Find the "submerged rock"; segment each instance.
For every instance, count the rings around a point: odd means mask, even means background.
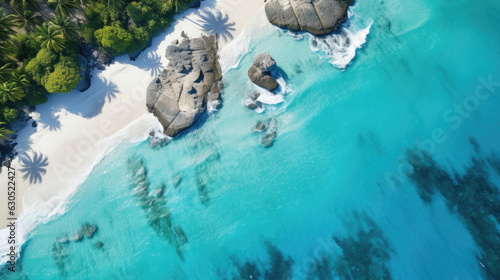
[[[130,187],[133,189],[133,193],[146,216],[148,223],[157,234],[169,242],[175,249],[181,261],[184,261],[180,240],[182,240],[182,237],[177,237],[177,232],[172,227],[172,219],[170,211],[167,205],[167,201],[163,196],[166,186],[162,185],[158,192],[156,192],[152,195],[149,194],[150,182],[148,178],[148,171],[142,158],[138,157],[131,157],[128,162],[128,164],[131,174],[133,174],[133,181]]]
[[[80,232],[75,233],[70,239],[71,241],[75,241],[78,242],[83,240],[83,233],[79,231]]]
[[[97,231],[98,229],[97,225],[89,224],[87,223],[83,225],[82,226],[70,239],[72,241],[82,241],[84,237],[91,239]]]
[[[181,183],[182,179],[181,175],[179,174],[178,174],[173,178],[172,183],[173,184],[175,189],[177,190]]]
[[[261,102],[259,101],[253,101],[250,99],[246,101],[245,102],[245,106],[250,109],[253,110],[260,108],[264,107],[263,106]]]
[[[429,203],[439,194],[440,199],[444,199],[451,210],[459,216],[479,247],[478,260],[481,265],[480,269],[484,272],[485,279],[500,279],[500,235],[498,229],[498,221],[500,221],[500,191],[494,178],[500,174],[500,167],[495,156],[484,159],[472,158],[472,163],[462,172],[450,171],[447,167],[440,164],[428,153],[415,148],[407,153],[407,161],[412,167],[412,171],[408,176],[411,182],[415,184],[419,195],[424,202]]]
[[[105,244],[101,241],[96,241],[98,242],[93,243],[94,248],[99,249],[101,249],[104,245]]]
[[[178,237],[182,245],[188,242],[188,240],[183,230],[177,225],[175,225],[174,228],[174,230]]]
[[[255,101],[260,97],[260,93],[256,91],[253,92],[249,94],[249,98],[253,101]]]
[[[61,243],[57,241],[53,243],[52,248],[52,257],[54,260],[56,265],[59,270],[63,276],[66,272],[65,271],[65,261],[69,254],[67,249],[68,243]]]
[[[154,132],[156,131],[152,131],[148,134],[150,135],[149,140],[150,146],[154,149],[163,147],[167,145],[170,139],[170,138],[165,135],[160,131]]]
[[[272,130],[270,131],[264,135],[261,141],[261,144],[265,147],[267,148],[272,146],[273,144],[273,142],[277,135],[276,130]]]
[[[258,122],[256,126],[255,127],[255,131],[261,132],[262,131],[266,130],[267,128],[267,124],[264,122]]]
[[[185,37],[179,45],[171,45],[167,48],[166,53],[169,63],[166,69],[148,86],[147,93],[147,109],[156,116],[164,128],[164,133],[169,136],[174,136],[188,128],[198,120],[207,109],[207,102],[212,101],[219,100],[220,82],[222,74],[217,52],[218,48],[216,35],[208,36],[204,36],[197,38],[190,39]]]
[[[277,89],[279,85],[276,79],[275,79],[270,75],[273,71],[277,70],[276,61],[267,53],[257,55],[254,59],[253,64],[249,70],[248,69],[248,74],[249,78],[253,83],[270,91]]]
[[[61,243],[62,244],[67,244],[71,241],[70,240],[67,235],[65,235],[61,236],[60,238],[58,238],[57,242]]]
[[[342,251],[342,255],[334,262],[333,267],[340,277],[337,279],[383,279],[388,280],[393,279],[389,268],[387,264],[391,261],[392,246],[389,242],[382,229],[369,217],[365,214],[360,214],[353,212],[355,220],[359,221],[359,225],[355,224],[350,225],[352,231],[358,231],[353,236],[343,237],[334,236],[333,239],[336,244]]]
[[[272,0],[265,5],[266,16],[271,23],[283,28],[295,31],[306,31],[319,36],[328,34],[338,30],[341,25],[347,18],[347,12],[348,8],[355,0]]]
[[[265,147],[267,148],[272,146],[275,138],[276,138],[277,134],[277,130],[276,119],[273,118],[269,121],[268,130],[264,136],[262,137],[261,144]]]

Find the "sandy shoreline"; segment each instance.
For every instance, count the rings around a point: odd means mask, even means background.
[[[165,66],[168,62],[164,56],[165,49],[174,39],[181,39],[181,32],[185,31],[190,37],[208,33],[203,30],[204,23],[200,15],[218,22],[225,22],[225,41],[222,37],[218,45],[223,49],[242,32],[245,24],[253,18],[265,3],[261,0],[207,0],[201,2],[201,9],[191,9],[176,17],[176,21],[163,33],[153,39],[152,46],[144,51],[135,61],[130,61],[127,55],[116,58],[113,64],[102,71],[96,70],[92,71],[92,86],[85,92],[74,91],[68,94],[57,94],[50,97],[48,102],[39,106],[31,115],[37,123],[37,128],[32,127],[32,120],[18,132],[18,145],[16,149],[19,153],[12,163],[12,167],[16,168],[16,216],[20,216],[23,228],[18,228],[18,235],[27,232],[34,221],[56,209],[74,192],[76,186],[80,185],[103,156],[123,141],[139,141],[145,138],[151,129],[161,127],[153,116],[146,111],[145,95],[147,85]],[[2,168],[0,179],[0,197],[7,199],[7,175],[6,168]],[[7,209],[0,211],[0,229],[4,229],[7,224]],[[0,236],[7,235],[6,230],[1,230]]]

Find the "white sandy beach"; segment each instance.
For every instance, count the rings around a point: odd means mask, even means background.
[[[168,62],[164,55],[166,47],[175,39],[180,39],[183,30],[191,37],[207,34],[202,28],[200,15],[203,13],[217,17],[219,10],[224,21],[230,28],[225,41],[222,37],[218,46],[226,53],[231,53],[233,46],[229,43],[243,32],[245,24],[253,18],[265,3],[261,0],[207,0],[201,2],[201,9],[191,9],[176,17],[176,21],[163,33],[153,39],[152,47],[148,48],[134,61],[130,61],[128,55],[117,57],[113,63],[103,71],[95,69],[92,73],[92,86],[85,92],[74,91],[68,94],[57,94],[50,96],[49,101],[39,106],[31,115],[37,123],[37,128],[32,127],[32,120],[25,126],[19,128],[16,149],[19,154],[11,164],[16,170],[16,215],[19,216],[17,229],[19,238],[30,230],[35,221],[43,223],[43,218],[64,210],[64,204],[104,155],[123,141],[137,141],[144,140],[152,129],[161,129],[161,126],[154,116],[146,112],[146,87]],[[0,185],[0,197],[6,201],[7,193],[7,170],[3,167]],[[1,225],[0,238],[7,236],[7,208],[0,212]],[[224,64],[224,60],[233,62],[235,58],[221,58],[221,64],[226,70],[229,66]],[[1,242],[0,251],[7,245]]]

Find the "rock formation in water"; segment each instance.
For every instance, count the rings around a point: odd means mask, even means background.
[[[68,239],[71,241],[82,241],[84,237],[91,239],[97,231],[98,229],[97,225],[86,223],[83,225],[82,225],[80,229],[73,235]]]
[[[164,195],[166,186],[163,183],[160,188],[154,191],[150,195],[150,182],[148,176],[148,171],[142,158],[138,157],[131,157],[128,162],[128,166],[130,171],[133,176],[133,181],[131,185],[133,193],[144,212],[148,223],[157,234],[169,242],[175,249],[180,259],[184,262],[184,257],[181,246],[187,242],[187,237],[183,230],[177,225],[173,228],[171,214],[167,205],[167,201]]]
[[[248,71],[248,75],[250,79],[253,83],[270,91],[275,90],[279,85],[276,79],[275,79],[270,75],[273,71],[277,70],[276,61],[267,53],[257,55],[254,59],[253,64]]]
[[[268,124],[266,128],[267,132],[264,135],[261,140],[261,144],[265,147],[268,148],[272,146],[275,138],[276,138],[277,134],[277,128],[276,119],[272,118],[273,119],[270,119]]]
[[[198,120],[206,110],[208,101],[216,101],[220,99],[220,82],[222,74],[217,52],[218,48],[216,36],[213,35],[209,37],[205,36],[198,38],[185,38],[177,45],[170,45],[166,51],[166,57],[170,60],[167,68],[148,86],[147,93],[147,109],[157,117],[164,128],[165,135],[174,136],[188,128]]]
[[[338,30],[340,26],[347,18],[347,9],[355,0],[272,0],[265,5],[266,16],[271,23],[283,28],[295,31],[306,31],[318,36],[325,35]]]

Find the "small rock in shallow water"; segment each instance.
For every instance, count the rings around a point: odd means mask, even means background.
[[[173,179],[172,183],[173,183],[175,189],[179,189],[178,188],[182,180],[182,178],[180,174],[176,175]]]
[[[99,241],[98,241],[94,243],[93,244],[94,248],[99,249],[101,249],[103,246],[104,245],[103,242]]]
[[[78,242],[83,240],[83,237],[90,238],[92,238],[97,231],[98,229],[97,225],[94,225],[86,223],[87,224],[82,225],[82,226],[69,240]]]
[[[33,128],[37,127],[37,122],[35,121],[32,122],[32,127],[35,127]]]
[[[253,92],[249,94],[249,98],[254,101],[258,99],[260,97],[260,93],[256,91]]]
[[[92,238],[97,231],[98,229],[96,225],[86,224],[82,227],[82,231],[86,238]]]
[[[258,108],[262,108],[263,105],[262,104],[260,101],[255,101],[255,102],[249,99],[245,103],[246,107],[252,110],[254,110]]]
[[[258,122],[255,128],[255,132],[256,131],[260,132],[266,130],[267,128],[267,124],[263,122]]]
[[[158,132],[152,131],[148,134],[150,135],[149,141],[152,148],[161,148],[165,146],[169,143],[170,139],[170,138],[166,136],[163,132],[159,131]]]
[[[253,103],[251,100],[247,100],[245,103],[245,106],[250,109],[253,110],[257,108],[257,106],[254,101]]]
[[[163,197],[164,193],[166,189],[166,185],[164,184],[162,184],[160,188],[155,190],[154,191],[154,195],[156,198],[160,198]]]
[[[58,239],[58,242],[62,244],[68,244],[70,240],[69,239],[66,235],[64,235]]]
[[[272,130],[265,134],[262,139],[261,142],[262,145],[267,148],[272,146],[273,144],[273,142],[277,135],[276,130]]]
[[[182,245],[188,242],[188,240],[183,230],[177,225],[175,225],[174,230],[178,237],[181,242],[181,246]]]
[[[83,237],[83,232],[78,232],[74,234],[70,239],[72,241],[73,241],[77,242],[82,241]]]

